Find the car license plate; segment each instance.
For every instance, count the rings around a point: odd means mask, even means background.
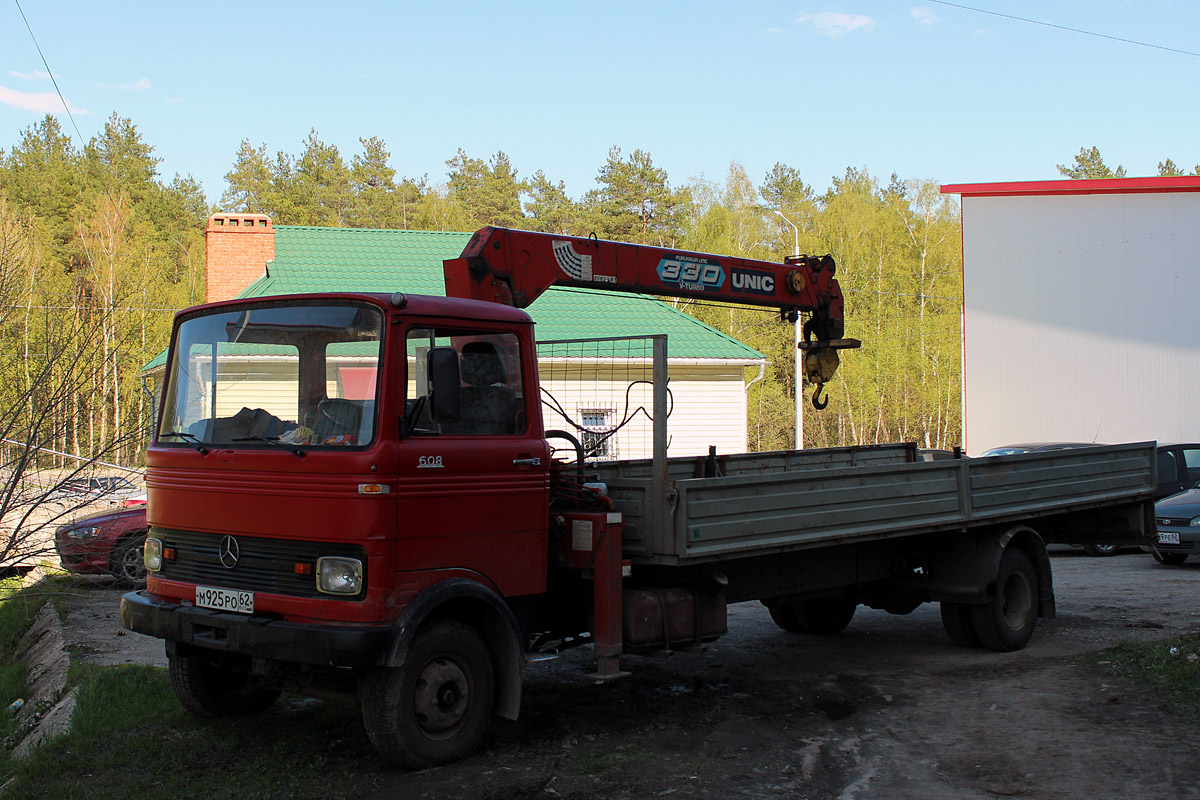
[[[195,604],[200,607],[246,614],[254,613],[254,596],[252,592],[231,590],[221,588],[197,586],[195,596]]]
[[[1176,545],[1180,544],[1180,536],[1179,532],[1173,531],[1158,531],[1158,544],[1169,544]]]

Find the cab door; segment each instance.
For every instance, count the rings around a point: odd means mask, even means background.
[[[438,579],[456,573],[488,583],[505,596],[532,594],[545,590],[549,496],[549,448],[542,434],[537,396],[527,388],[537,386],[533,356],[522,351],[532,327],[510,330],[463,325],[412,326],[406,331],[405,412],[399,445],[397,570],[419,573],[439,572]],[[457,404],[435,395],[428,365],[435,349],[445,355],[452,348],[459,367]],[[446,414],[449,405],[457,405],[457,413]]]

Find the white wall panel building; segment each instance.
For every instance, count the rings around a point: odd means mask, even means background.
[[[1140,178],[942,186],[942,192],[962,195],[964,288],[963,363],[964,447],[972,455],[997,445],[1036,441],[1200,441],[1200,176],[1176,178]]]

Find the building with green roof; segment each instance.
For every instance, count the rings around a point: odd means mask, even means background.
[[[276,226],[263,214],[214,214],[206,230],[207,300],[343,291],[445,295],[442,261],[460,256],[472,233],[452,232]],[[714,444],[722,454],[746,450],[746,368],[765,365],[763,354],[663,302],[644,295],[555,287],[543,294],[529,309],[539,342],[667,334],[671,400],[669,453],[673,456],[702,455]],[[636,411],[649,405],[648,343],[626,341],[590,345],[588,354],[559,345],[539,349],[542,390],[548,393],[545,426],[596,432],[595,439],[631,417],[624,430],[604,442],[607,457],[638,458],[647,455],[650,439],[648,417]]]

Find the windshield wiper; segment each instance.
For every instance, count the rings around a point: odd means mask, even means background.
[[[170,437],[174,437],[183,439],[189,441],[201,455],[207,455],[209,451],[208,448],[204,447],[200,439],[191,433],[180,431],[168,431],[159,434],[159,438]]]
[[[306,451],[298,447],[294,447],[280,442],[278,437],[268,437],[256,435],[246,435],[231,438],[231,442],[244,442],[248,441],[263,442],[270,444],[274,446],[283,448],[301,458],[306,457]]]

